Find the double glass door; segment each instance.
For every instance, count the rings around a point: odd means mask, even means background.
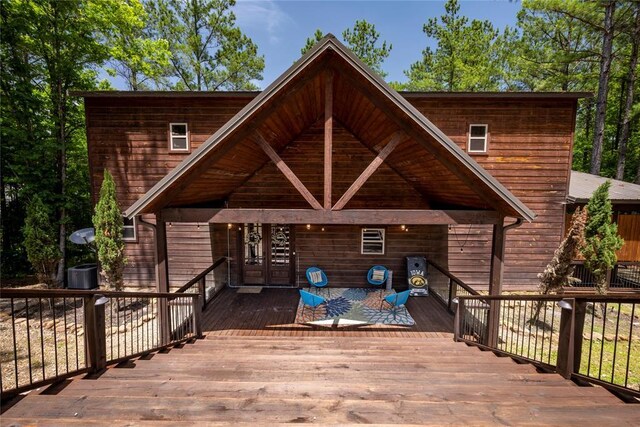
[[[249,285],[261,285],[265,286],[272,285],[289,285],[293,283],[294,276],[293,231],[291,226],[284,224],[274,224],[244,223],[241,235],[242,242],[240,246],[243,272],[243,283]]]

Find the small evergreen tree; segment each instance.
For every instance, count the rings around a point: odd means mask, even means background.
[[[587,205],[588,219],[585,229],[585,244],[582,250],[582,254],[585,259],[585,266],[593,273],[598,293],[605,294],[609,288],[606,280],[607,270],[611,269],[617,261],[616,251],[620,249],[624,242],[617,232],[617,224],[612,223],[612,207],[609,196],[610,181],[607,181],[596,190]]]
[[[99,200],[95,208],[95,213],[93,217],[93,222],[95,229],[95,242],[97,249],[101,270],[101,275],[105,280],[108,287],[117,290],[121,290],[123,286],[123,271],[126,264],[125,250],[123,238],[123,221],[121,212],[116,199],[116,188],[112,175],[105,168],[104,175],[104,179],[101,187]]]
[[[42,201],[38,195],[34,195],[27,207],[27,211],[23,230],[24,240],[24,244],[28,259],[36,273],[37,277],[39,281],[45,283],[50,287],[54,287],[61,285],[56,280],[56,267],[61,258],[61,254],[57,244],[57,235],[51,219],[51,213],[47,207]]]

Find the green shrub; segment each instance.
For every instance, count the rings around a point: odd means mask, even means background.
[[[624,243],[623,239],[617,234],[617,224],[612,222],[612,207],[609,196],[610,181],[606,181],[593,194],[587,205],[588,219],[585,228],[585,244],[582,249],[582,253],[585,259],[585,266],[593,273],[597,291],[602,294],[608,292],[608,284],[606,279],[607,271],[613,267],[617,261],[616,251],[620,249]]]
[[[23,228],[24,244],[28,259],[37,275],[39,281],[45,283],[50,287],[61,285],[55,280],[57,263],[61,260],[61,254],[57,242],[57,234],[52,221],[49,209],[42,201],[38,195],[35,195],[28,204],[26,213],[25,224]]]
[[[123,218],[116,197],[116,188],[112,175],[105,169],[103,182],[101,187],[99,200],[95,208],[95,212],[92,219],[95,229],[95,240],[102,276],[107,287],[120,291],[123,287],[123,272],[126,264],[125,249],[123,238]]]

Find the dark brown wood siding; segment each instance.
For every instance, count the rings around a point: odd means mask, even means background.
[[[469,124],[487,124],[489,133],[488,151],[486,155],[474,154],[473,158],[539,215],[534,222],[508,232],[507,238],[504,289],[536,286],[536,277],[551,257],[561,238],[563,229],[564,203],[568,186],[575,101],[562,99],[520,99],[420,98],[412,96],[409,101],[465,151]],[[92,188],[94,199],[98,193],[104,168],[108,168],[116,180],[122,210],[129,206],[188,155],[172,153],[168,151],[168,128],[170,122],[185,122],[189,124],[192,151],[250,101],[251,97],[193,98],[86,98],[86,108]],[[460,226],[449,234],[448,266],[463,279],[477,286],[487,285],[489,269],[490,226]],[[258,203],[266,207],[308,207],[305,201],[274,166],[268,163],[230,196],[234,207],[248,207]],[[392,207],[423,208],[429,205],[412,186],[392,169],[383,164],[345,208],[366,207]],[[169,230],[171,285],[177,284],[215,258],[217,248],[205,245],[207,228],[190,225],[188,229]],[[280,154],[318,200],[322,200],[322,125],[317,123],[296,137]],[[373,153],[336,120],[334,132],[334,203],[373,158]],[[139,242],[127,244],[128,265],[126,274],[127,282],[152,286],[154,273],[153,236],[151,230],[138,225]],[[192,256],[196,246],[208,254],[196,258]],[[255,194],[261,194],[262,200],[256,200]],[[303,240],[304,230],[297,240]],[[247,145],[248,154],[254,149]]]
[[[472,154],[473,158],[538,215],[535,220],[507,233],[507,239],[503,287],[507,289],[535,287],[538,282],[536,276],[550,260],[562,237],[565,206],[571,159],[575,104],[574,100],[525,100],[427,99],[411,98],[410,102],[441,130],[466,151],[469,124],[487,124],[489,133],[487,154]],[[487,285],[488,279],[491,242],[491,226],[458,226],[450,234],[449,266],[454,273],[467,282],[478,287]]]
[[[361,255],[361,227],[341,225],[327,226],[313,225],[308,229],[303,225],[295,226],[295,261],[296,278],[294,283],[302,287],[308,286],[305,274],[307,268],[317,266],[326,271],[331,287],[355,287],[368,286],[366,276],[369,269],[374,265],[383,265],[394,272],[393,285],[397,288],[405,288],[407,282],[405,257],[413,255],[421,255],[447,268],[447,226],[410,226],[406,232],[399,226],[378,226],[370,224],[366,226],[385,228],[385,253],[381,255]],[[231,255],[231,278],[233,284],[238,285],[240,281],[238,271],[238,238],[238,224],[234,224],[229,231],[226,224],[212,224],[213,257]]]
[[[97,200],[105,168],[111,172],[116,182],[118,200],[123,211],[139,198],[190,154],[169,151],[169,124],[173,122],[186,122],[189,127],[191,152],[241,109],[252,97],[241,98],[218,98],[214,99],[182,98],[137,99],[133,98],[86,98],[85,103],[89,157],[93,200]],[[174,224],[167,228],[170,281],[170,286],[180,286],[211,264],[211,252],[207,226],[198,228],[197,224]],[[138,224],[138,242],[126,244],[128,264],[125,270],[125,284],[139,286],[155,286],[154,239],[151,229]],[[148,221],[154,222],[153,216],[147,216]]]

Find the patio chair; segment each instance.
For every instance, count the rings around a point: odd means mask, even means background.
[[[388,275],[388,269],[384,266],[379,265],[375,265],[369,269],[367,276],[367,281],[372,285],[377,287],[383,285],[387,281]]]
[[[401,307],[404,308],[406,314],[408,317],[408,311],[406,307],[406,304],[410,295],[410,290],[408,290],[398,293],[394,293],[387,296],[382,299],[380,309],[382,312],[383,306],[385,302],[390,305],[392,310],[393,310],[394,320],[396,319],[397,312]]]
[[[327,286],[328,284],[328,279],[326,275],[323,270],[317,267],[313,266],[314,267],[309,267],[306,271],[306,277],[310,285],[310,290],[311,287],[315,288],[317,293],[318,288],[322,288],[327,287],[327,292],[329,298],[330,296],[330,290]]]
[[[300,289],[299,292],[303,303],[303,307],[301,317],[304,318],[304,312],[306,307],[311,307],[313,311],[312,317],[315,321],[315,313],[318,306],[322,304],[327,302],[326,299],[321,296],[308,292],[304,290]]]

